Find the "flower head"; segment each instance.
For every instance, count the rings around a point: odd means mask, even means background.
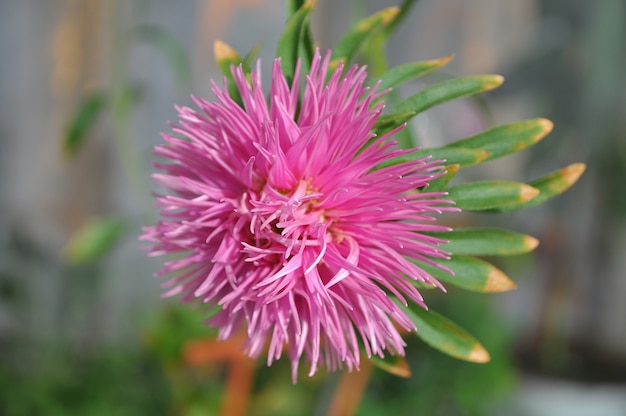
[[[301,358],[309,363],[311,376],[321,364],[332,370],[344,366],[358,369],[361,347],[368,355],[403,354],[405,344],[397,329],[414,330],[415,326],[394,299],[406,304],[407,299],[425,305],[412,280],[442,286],[417,265],[421,262],[438,266],[437,260],[448,256],[438,245],[442,242],[423,233],[448,229],[433,223],[433,214],[452,209],[441,193],[425,193],[424,189],[442,168],[438,162],[427,159],[398,162],[398,158],[412,152],[396,148],[391,138],[398,129],[378,138],[371,132],[383,109],[382,94],[365,86],[366,68],[355,66],[345,72],[342,65],[329,74],[330,54],[316,52],[300,98],[299,69],[291,86],[282,74],[280,58],[273,62],[271,88],[267,99],[260,80],[260,63],[248,78],[240,67],[232,70],[243,104],[239,104],[230,97],[225,86],[211,85],[216,101],[193,98],[198,110],[179,107],[179,124],[172,129],[180,138],[162,134],[166,144],[157,146],[154,152],[168,162],[154,164],[162,173],[154,174],[155,181],[171,192],[157,197],[163,219],[153,226],[146,227],[141,238],[152,243],[149,254],[155,256],[178,252],[177,259],[166,261],[159,275],[171,275],[166,295],[181,294],[183,302],[197,302],[221,308],[207,323],[219,329],[219,339],[226,339],[241,329],[247,333],[246,354],[257,358],[267,347],[268,365],[285,351],[291,359],[294,381]]]

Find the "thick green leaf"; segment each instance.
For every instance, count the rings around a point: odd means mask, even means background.
[[[68,243],[65,248],[65,254],[69,261],[74,264],[82,264],[95,262],[110,250],[119,240],[123,234],[125,229],[125,224],[121,219],[97,220],[89,224],[74,234]]]
[[[463,167],[474,165],[483,162],[489,155],[489,153],[483,150],[477,150],[457,148],[439,147],[441,148],[427,148],[421,149],[415,152],[411,153],[410,157],[413,159],[417,159],[432,155],[432,160],[444,160],[446,165],[453,164],[457,164]]]
[[[540,204],[553,197],[561,194],[571,187],[580,177],[584,172],[586,168],[585,164],[581,163],[575,163],[529,183],[533,187],[539,190],[538,196],[528,201],[510,205],[493,208],[498,212],[505,212],[527,208]]]
[[[443,316],[431,310],[427,311],[422,308],[419,305],[411,304],[404,311],[417,327],[416,335],[429,345],[453,357],[464,360],[477,363],[487,363],[490,359],[489,352],[476,340],[464,330]]]
[[[450,55],[442,58],[425,61],[420,61],[397,66],[389,70],[381,77],[378,89],[383,90],[390,88],[394,88],[403,83],[428,74],[444,66],[451,61],[454,55]]]
[[[107,102],[107,98],[104,92],[98,91],[85,96],[82,100],[73,118],[69,124],[63,139],[63,147],[65,152],[70,156],[75,156],[87,138],[89,130],[94,124],[106,106]]]
[[[178,83],[186,87],[191,82],[191,66],[189,58],[183,46],[167,31],[157,25],[149,24],[142,24],[134,28],[135,35],[140,39],[153,45],[162,52],[170,66],[175,77]]]
[[[333,49],[331,60],[331,68],[337,66],[338,62],[342,60],[347,64],[354,57],[365,40],[374,33],[392,21],[398,14],[400,10],[398,7],[392,7],[382,10],[359,22],[344,35],[337,43]]]
[[[499,75],[479,75],[477,76],[471,76],[444,81],[424,89],[396,105],[393,112],[385,117],[392,117],[402,113],[413,112],[417,114],[437,105],[452,100],[486,91],[493,89],[501,85],[504,79]]]
[[[478,292],[487,293],[505,292],[517,288],[516,284],[505,274],[499,269],[485,261],[474,257],[455,255],[449,260],[440,260],[439,263],[453,271],[454,275],[435,267],[420,262],[416,262],[419,266],[438,280],[449,283],[464,289]]]
[[[529,185],[523,183],[508,181],[480,181],[455,185],[448,188],[448,198],[455,201],[457,207],[463,210],[477,211],[509,206],[527,202],[531,200],[539,195],[539,190]]]
[[[455,142],[447,145],[451,147],[459,147],[473,149],[483,149],[490,152],[489,160],[501,157],[511,153],[517,152],[536,143],[549,134],[553,127],[553,123],[549,120],[542,118],[527,120],[496,127],[467,138]]]
[[[306,52],[304,49],[308,49],[303,44],[308,28],[311,13],[316,2],[312,0],[308,0],[288,19],[286,27],[279,39],[276,56],[281,58],[281,66],[286,79],[290,85],[294,76],[296,64],[299,57]]]
[[[234,49],[224,42],[218,39],[214,43],[214,58],[218,66],[226,77],[229,95],[233,100],[242,105],[242,102],[240,94],[231,71],[231,67],[241,65],[244,73],[249,74],[250,72],[250,67],[246,59],[239,55]]]
[[[425,234],[437,237],[450,242],[442,247],[456,255],[462,254],[465,255],[513,255],[527,253],[535,249],[538,245],[539,241],[533,237],[527,235],[515,233],[510,231],[496,228],[458,228],[448,232],[429,232]]]
[[[458,172],[460,168],[460,164],[450,164],[445,167],[446,171],[444,175],[431,181],[430,182],[428,188],[428,192],[438,192],[443,191],[449,182],[455,177]]]
[[[371,361],[375,366],[389,373],[399,377],[408,378],[411,376],[411,371],[409,365],[404,357],[396,355],[384,358],[384,359],[377,356],[372,356]]]

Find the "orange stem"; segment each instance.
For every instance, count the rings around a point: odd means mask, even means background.
[[[372,362],[368,359],[361,360],[360,371],[345,372],[342,377],[338,385],[334,396],[328,411],[328,416],[345,416],[354,415],[358,407],[369,381],[372,369]]]

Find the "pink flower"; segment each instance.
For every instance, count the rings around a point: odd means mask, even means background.
[[[268,101],[261,84],[259,63],[249,82],[241,68],[232,69],[243,103],[243,108],[230,97],[225,86],[211,85],[216,101],[193,98],[200,111],[185,107],[178,108],[180,124],[172,129],[181,139],[163,133],[165,144],[156,147],[155,153],[168,161],[154,164],[162,173],[152,175],[158,184],[170,190],[170,194],[157,196],[163,220],[145,229],[141,239],[151,243],[150,256],[173,254],[158,275],[173,275],[163,286],[169,289],[164,296],[182,294],[182,301],[202,303],[220,310],[207,321],[219,329],[219,339],[226,339],[241,329],[247,333],[245,352],[254,359],[268,348],[268,366],[286,350],[292,364],[294,383],[301,357],[310,364],[309,376],[315,374],[320,364],[333,371],[344,364],[350,369],[359,367],[360,345],[367,355],[404,354],[404,342],[397,329],[414,330],[415,326],[394,299],[406,304],[407,298],[426,307],[413,281],[442,286],[416,264],[420,262],[440,267],[436,260],[448,256],[438,245],[443,242],[422,233],[449,229],[433,223],[432,214],[452,209],[449,201],[438,199],[444,194],[421,191],[441,171],[440,163],[426,159],[393,163],[394,159],[412,152],[395,148],[391,137],[397,130],[378,138],[371,132],[383,109],[382,95],[365,86],[366,68],[354,66],[344,74],[342,64],[329,76],[329,52],[323,59],[317,51],[300,100],[297,70],[291,87],[284,78],[279,58],[274,61]]]

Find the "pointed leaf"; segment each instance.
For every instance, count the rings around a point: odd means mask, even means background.
[[[447,145],[451,147],[459,147],[473,149],[483,149],[490,152],[489,160],[501,157],[524,149],[536,143],[552,131],[553,125],[552,121],[542,118],[527,120],[496,127],[467,138],[455,142]]]
[[[370,360],[377,367],[393,375],[404,378],[408,378],[411,377],[411,372],[410,367],[408,363],[404,357],[396,355],[396,356],[387,357],[383,359],[377,356],[372,356]]]
[[[219,39],[218,39],[214,41],[214,58],[218,66],[226,77],[232,77],[231,68],[232,65],[237,66],[242,64],[249,73],[250,68],[247,61],[236,51],[232,47]]]
[[[510,278],[499,269],[485,261],[474,257],[455,255],[450,259],[438,261],[441,265],[450,269],[455,274],[453,275],[445,271],[427,264],[416,262],[419,266],[438,280],[443,281],[467,290],[485,293],[490,293],[503,292],[515,289],[517,286]]]
[[[444,175],[435,179],[430,181],[428,188],[428,192],[438,192],[442,191],[455,176],[460,168],[460,164],[451,164],[446,166],[446,171]]]
[[[84,143],[88,136],[88,132],[95,123],[107,104],[107,97],[103,92],[100,91],[84,96],[72,120],[68,125],[66,133],[63,139],[63,147],[66,154],[74,157]]]
[[[457,148],[439,147],[441,148],[429,148],[421,149],[415,152],[411,153],[410,158],[415,159],[422,158],[428,156],[432,156],[431,160],[444,160],[446,165],[453,164],[458,164],[462,167],[474,165],[482,162],[489,156],[488,152],[481,150],[477,150]]]
[[[559,195],[567,190],[579,179],[586,169],[586,165],[582,163],[575,163],[529,183],[533,187],[539,190],[539,195],[528,201],[510,205],[495,208],[494,210],[498,212],[505,212],[527,208],[540,204],[553,197]]]
[[[308,0],[288,19],[286,27],[279,40],[277,50],[276,56],[281,58],[281,66],[285,77],[290,85],[292,81],[295,71],[297,61],[300,55],[305,52],[303,42],[307,31],[311,13],[315,4],[315,0]]]
[[[65,248],[65,254],[69,261],[74,264],[80,264],[91,263],[99,259],[111,249],[119,240],[124,232],[125,224],[121,219],[98,220],[91,223],[73,235]]]
[[[417,114],[437,105],[451,100],[483,92],[493,89],[501,85],[504,79],[499,75],[480,75],[476,76],[471,76],[444,81],[424,89],[396,105],[393,113],[386,117],[391,117],[401,113],[414,112]]]
[[[404,0],[400,6],[399,12],[386,27],[384,31],[385,37],[387,38],[393,33],[400,23],[400,22],[406,18],[409,13],[411,9],[417,2],[417,0]]]
[[[342,60],[347,64],[355,56],[363,42],[371,35],[392,21],[398,14],[400,10],[398,7],[391,7],[382,10],[359,22],[344,35],[337,43],[333,49],[331,60],[331,68],[336,67],[339,61]]]
[[[425,75],[434,71],[444,66],[453,59],[454,55],[448,55],[448,56],[436,59],[425,61],[420,61],[397,66],[389,70],[381,77],[378,89],[382,91],[390,88],[394,88],[403,83]]]
[[[447,197],[455,202],[457,207],[463,210],[477,211],[490,209],[523,203],[531,200],[539,194],[539,190],[529,185],[523,183],[508,181],[478,181],[469,183],[452,186],[447,189],[448,193]]]
[[[455,148],[432,148],[428,149],[421,149],[400,157],[397,157],[382,163],[377,167],[379,168],[428,157],[432,160],[442,161],[441,164],[445,166],[455,165],[459,166],[468,166],[479,163],[483,160],[488,157],[488,152],[480,150],[475,150]]]
[[[429,345],[453,357],[464,360],[477,363],[487,363],[490,359],[489,354],[485,348],[467,332],[443,316],[431,310],[427,311],[422,308],[419,305],[411,304],[404,311],[417,327],[416,335]]]
[[[499,255],[504,256],[528,253],[538,247],[539,241],[535,238],[527,235],[515,233],[510,231],[496,228],[458,228],[448,232],[429,232],[424,234],[426,234],[450,241],[443,248],[455,255],[461,254],[468,255]]]
[[[245,74],[250,74],[250,68],[247,61],[237,53],[234,49],[224,42],[218,39],[214,43],[214,58],[218,66],[225,76],[227,80],[227,85],[229,94],[232,99],[242,106],[242,102],[239,90],[235,82],[231,69],[234,65],[236,67],[241,65]]]

